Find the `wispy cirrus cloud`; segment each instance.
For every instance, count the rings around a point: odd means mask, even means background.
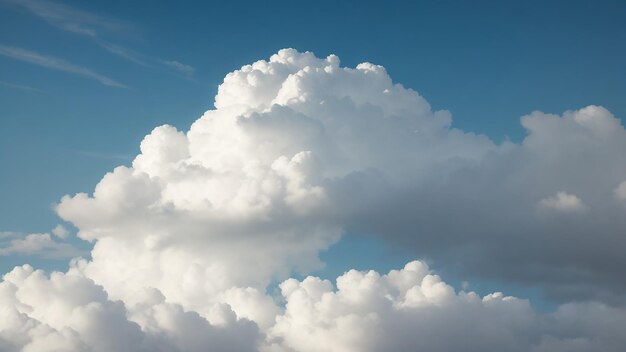
[[[101,30],[111,31],[120,31],[129,27],[127,23],[118,20],[102,17],[89,12],[78,9],[62,4],[48,1],[38,0],[1,0],[5,3],[14,6],[19,7],[44,20],[51,25],[63,30],[77,34],[96,38]]]
[[[148,58],[134,50],[109,42],[100,39],[96,39],[96,43],[101,47],[113,54],[126,60],[139,65],[146,67],[152,67],[153,65],[148,62],[149,58]]]
[[[104,33],[117,32],[123,32],[132,27],[129,23],[120,20],[108,18],[62,4],[44,0],[0,0],[0,1],[22,9],[44,20],[51,25],[61,30],[91,38],[97,45],[111,53],[128,61],[146,67],[160,65],[174,70],[187,76],[192,76],[196,68],[175,60],[165,60],[157,58],[151,58],[134,50],[111,42],[102,38]]]
[[[0,81],[0,85],[6,87],[16,89],[41,93],[43,93],[43,91],[37,88],[25,85],[2,81]]]
[[[70,73],[93,79],[98,81],[104,85],[121,88],[127,88],[126,86],[108,77],[94,71],[92,69],[76,65],[63,59],[44,55],[20,48],[8,46],[0,45],[0,55],[6,56],[17,60],[26,62],[51,69]]]
[[[163,65],[164,65],[174,69],[186,75],[190,76],[194,74],[195,70],[195,68],[189,65],[173,60],[164,60],[160,59],[157,61]]]
[[[192,77],[196,70],[193,66],[174,60],[168,60],[157,58],[151,58],[135,50],[106,41],[99,39],[95,39],[96,43],[101,47],[113,54],[126,60],[144,67],[150,67],[161,66],[181,74],[188,78]]]

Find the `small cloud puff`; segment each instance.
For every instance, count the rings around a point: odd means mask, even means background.
[[[623,202],[626,201],[626,181],[623,181],[615,188],[614,193],[616,199]]]
[[[59,224],[52,230],[52,234],[62,239],[67,239],[69,235],[69,232],[63,225]]]
[[[59,259],[77,257],[86,254],[81,250],[68,242],[60,242],[48,233],[42,233],[24,234],[13,232],[0,232],[0,256],[16,255],[27,256],[36,256],[48,259]],[[51,231],[56,237],[62,240],[67,239],[68,232],[63,226],[59,225]]]
[[[574,195],[563,192],[559,192],[555,195],[540,200],[539,205],[545,209],[552,210],[560,212],[574,212],[578,213],[583,212],[589,208],[583,203],[581,199]]]

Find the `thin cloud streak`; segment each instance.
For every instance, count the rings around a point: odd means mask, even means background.
[[[77,34],[96,38],[98,30],[119,31],[129,26],[121,21],[101,17],[88,12],[65,5],[48,1],[34,0],[0,0],[3,2],[21,8],[46,21],[51,25],[63,30]]]
[[[0,85],[11,88],[16,89],[30,91],[41,93],[45,93],[45,92],[37,88],[36,88],[29,86],[12,83],[10,82],[0,81]]]
[[[102,32],[122,31],[129,28],[130,25],[121,21],[102,17],[86,11],[78,9],[65,5],[43,0],[0,0],[0,1],[20,8],[42,19],[51,25],[59,29],[75,34],[91,38],[96,44],[110,53],[133,63],[146,67],[153,67],[155,63],[164,66],[184,74],[188,77],[192,76],[195,72],[195,68],[191,66],[175,60],[164,60],[156,58],[150,58],[131,49],[103,40],[101,36]]]
[[[96,42],[99,46],[111,53],[126,60],[145,67],[152,67],[152,65],[148,63],[144,60],[142,55],[132,50],[112,43],[97,39]]]
[[[190,76],[194,74],[195,70],[195,68],[189,65],[173,60],[166,60],[158,59],[158,62],[161,64],[174,69],[186,75]]]
[[[96,80],[105,85],[120,88],[126,88],[128,87],[110,78],[96,72],[88,68],[76,65],[62,59],[50,56],[46,56],[20,48],[0,45],[0,54],[17,60],[26,62],[51,69],[71,73]]]

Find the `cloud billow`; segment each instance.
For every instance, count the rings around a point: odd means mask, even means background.
[[[141,143],[141,152],[129,167],[121,166],[104,176],[92,193],[63,197],[56,208],[58,215],[78,228],[78,237],[95,242],[90,260],[74,259],[69,272],[46,275],[29,267],[15,268],[0,285],[10,322],[0,326],[0,346],[38,350],[45,340],[56,341],[67,350],[89,349],[116,332],[108,324],[128,325],[125,347],[189,351],[206,349],[279,351],[470,350],[552,351],[579,350],[617,351],[624,344],[623,335],[610,326],[602,326],[605,318],[624,323],[624,286],[620,277],[625,264],[620,252],[626,243],[622,235],[626,170],[626,133],[618,120],[602,107],[591,106],[559,116],[536,112],[521,119],[529,134],[521,144],[496,144],[487,137],[454,129],[448,111],[433,111],[427,101],[416,92],[393,83],[383,67],[363,62],[355,68],[341,67],[335,55],[322,59],[286,48],[265,61],[258,61],[228,74],[219,88],[214,105],[184,133],[166,125],[155,128]],[[313,277],[300,281],[288,278],[294,273],[307,274],[322,266],[317,254],[334,244],[345,231],[378,235],[385,240],[415,249],[415,254],[467,275],[540,285],[559,300],[580,299],[549,314],[539,314],[524,300],[497,294],[482,297],[470,292],[456,292],[419,260],[389,274],[351,271],[338,278],[336,284]],[[68,296],[44,308],[44,287],[53,282],[59,294],[79,284],[86,296]],[[281,299],[267,295],[266,288],[275,280],[281,280]],[[12,333],[21,326],[36,329],[21,336]],[[586,323],[571,324],[571,316],[588,316]],[[468,335],[462,345],[456,336]]]

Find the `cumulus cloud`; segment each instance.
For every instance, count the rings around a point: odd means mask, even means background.
[[[12,232],[0,232],[0,256],[5,256],[14,254],[28,256],[38,256],[44,258],[52,259],[71,258],[80,256],[86,254],[70,243],[57,241],[48,233],[42,233],[24,234]],[[67,239],[67,232],[62,232],[57,226],[52,232],[62,239]]]
[[[615,188],[614,193],[615,197],[620,201],[626,201],[626,181],[623,181]]]
[[[456,270],[466,275],[538,285],[552,297],[560,300],[593,298],[609,301],[624,301],[626,286],[619,278],[626,264],[620,250],[626,246],[626,238],[618,235],[626,226],[622,207],[615,202],[616,190],[626,176],[626,155],[620,151],[626,149],[626,132],[618,119],[602,107],[590,106],[576,111],[569,111],[560,116],[536,112],[522,118],[522,124],[529,132],[521,144],[504,144],[497,153],[488,153],[477,163],[466,163],[448,173],[449,167],[431,168],[434,178],[406,187],[380,184],[387,189],[374,201],[361,202],[355,216],[348,215],[350,233],[366,232],[382,234],[386,239],[414,248],[417,253],[443,263],[456,262]],[[369,188],[362,177],[362,188],[334,199],[346,210],[350,205],[344,199],[361,196]]]
[[[625,242],[614,234],[626,225],[610,193],[626,176],[626,156],[618,151],[626,149],[626,134],[618,119],[602,107],[592,106],[560,116],[535,112],[520,119],[529,133],[521,144],[506,142],[499,146],[484,136],[453,129],[448,111],[432,111],[427,101],[416,92],[393,83],[383,67],[364,62],[355,68],[341,67],[336,55],[321,59],[310,53],[282,50],[267,61],[261,60],[228,74],[219,88],[214,105],[184,133],[170,126],[160,126],[145,138],[131,167],[120,167],[103,177],[92,196],[84,193],[62,199],[56,209],[63,219],[75,223],[82,238],[97,241],[93,259],[86,268],[98,283],[115,279],[118,268],[110,272],[108,251],[135,253],[125,267],[154,268],[152,273],[127,271],[122,281],[158,287],[188,308],[199,309],[201,304],[183,286],[184,274],[197,271],[191,268],[196,263],[212,284],[202,287],[207,295],[232,286],[250,286],[261,290],[273,279],[286,277],[292,269],[303,273],[320,266],[316,253],[334,243],[342,232],[377,234],[390,241],[414,248],[417,254],[443,263],[463,261],[457,271],[467,275],[543,285],[554,298],[591,297],[617,300],[626,290],[619,282],[615,263],[626,264],[619,250]],[[575,210],[578,216],[566,218],[537,214],[537,206],[554,210]],[[118,299],[133,286],[110,283],[107,287]],[[159,265],[165,257],[180,256],[183,264],[175,267]],[[227,253],[235,247],[246,260],[235,262]]]
[[[50,276],[25,264],[6,274],[0,285],[0,347],[4,351],[201,351],[210,346],[217,351],[255,351],[257,329],[253,323],[243,320],[236,320],[228,307],[222,307],[220,313],[223,317],[221,324],[212,325],[207,320],[192,312],[186,312],[178,305],[166,303],[158,291],[142,292],[141,303],[128,307],[124,303],[109,300],[104,290],[89,279],[72,270],[67,273],[53,272]]]
[[[623,322],[626,285],[621,279],[626,262],[622,254],[626,239],[617,235],[626,225],[619,196],[626,169],[626,133],[619,120],[603,107],[591,106],[559,116],[535,112],[520,120],[528,133],[522,143],[497,144],[486,137],[453,128],[449,111],[434,111],[420,94],[393,82],[383,67],[365,62],[354,68],[342,67],[334,54],[325,58],[285,48],[267,60],[258,61],[228,74],[219,87],[214,106],[184,132],[167,125],[157,127],[143,139],[131,166],[119,166],[104,176],[92,192],[63,197],[55,208],[60,217],[76,226],[80,238],[95,243],[89,259],[74,260],[69,273],[36,274],[40,282],[71,276],[99,294],[97,303],[132,333],[127,342],[131,349],[152,348],[155,340],[171,349],[191,350],[220,345],[234,350],[257,349],[267,351],[444,350],[618,350],[624,341],[614,328],[599,329],[604,317]],[[422,262],[410,262],[404,269],[387,273],[349,271],[333,283],[313,277],[300,281],[288,278],[294,273],[305,274],[323,266],[317,255],[338,240],[343,232],[374,234],[462,275],[538,285],[559,300],[579,299],[583,301],[563,305],[555,314],[538,314],[525,301],[495,293],[481,298],[473,292],[455,292]],[[39,306],[13,298],[9,306],[34,306],[17,310],[30,326],[44,325],[75,339],[68,342],[55,334],[53,338],[77,349],[94,344],[90,330],[64,319],[53,325]],[[282,280],[282,302],[266,294],[270,283]],[[93,301],[61,304],[82,312]],[[591,317],[589,324],[569,324],[572,316]],[[9,275],[5,287],[22,287],[19,281]],[[11,345],[22,346],[32,342],[25,337]]]
[[[316,255],[339,239],[343,222],[331,198],[344,190],[345,179],[365,173],[376,182],[390,182],[404,186],[426,177],[428,167],[452,159],[470,163],[497,146],[486,138],[451,129],[449,112],[432,112],[426,101],[415,92],[393,83],[381,66],[362,64],[355,69],[340,67],[336,55],[321,60],[310,53],[283,50],[267,61],[258,61],[226,76],[215,100],[216,109],[208,111],[185,134],[170,126],[159,126],[141,142],[141,152],[130,167],[120,167],[105,176],[91,195],[83,193],[63,198],[57,207],[58,215],[77,226],[80,238],[96,241],[91,260],[84,265],[85,274],[105,287],[114,299],[123,299],[144,287],[156,287],[170,300],[197,311],[206,312],[214,302],[221,300],[219,293],[232,287],[250,287],[262,291],[273,279],[284,279],[293,271],[304,273],[322,266]],[[399,152],[419,149],[419,153]]]
[[[52,231],[53,234],[58,237],[62,239],[66,239],[69,235],[69,231],[63,226],[64,225],[58,224]]]
[[[580,198],[574,195],[563,192],[559,192],[555,195],[540,200],[539,205],[545,208],[562,212],[582,212],[587,208]]]
[[[495,350],[518,351],[619,351],[626,340],[619,331],[618,325],[626,321],[625,310],[598,304],[571,304],[562,306],[553,314],[539,314],[533,310],[527,301],[497,293],[481,297],[473,292],[458,292],[434,275],[423,262],[413,261],[400,270],[393,270],[383,276],[375,271],[363,272],[352,270],[337,278],[336,289],[331,282],[313,277],[300,281],[292,279],[281,283],[281,290],[286,302],[285,312],[276,318],[276,324],[268,334],[284,345],[297,351],[406,351],[478,351]]]
[[[253,315],[274,304],[270,298],[249,290],[226,293],[234,306],[247,313],[234,313],[228,304],[216,304],[206,318],[169,301],[155,288],[144,289],[122,302],[111,300],[103,288],[87,278],[75,266],[66,273],[54,272],[48,275],[27,265],[13,269],[0,283],[0,346],[3,351],[178,351],[261,351],[377,351],[384,350],[475,351],[496,350],[519,351],[620,351],[626,341],[620,328],[626,321],[626,310],[597,303],[575,303],[563,305],[553,313],[543,314],[534,311],[528,301],[496,293],[481,297],[473,292],[457,292],[431,271],[425,263],[413,260],[400,270],[393,270],[387,273],[350,271],[337,278],[335,283],[310,276],[303,280],[288,279],[279,286],[285,305],[255,323],[240,315]]]

